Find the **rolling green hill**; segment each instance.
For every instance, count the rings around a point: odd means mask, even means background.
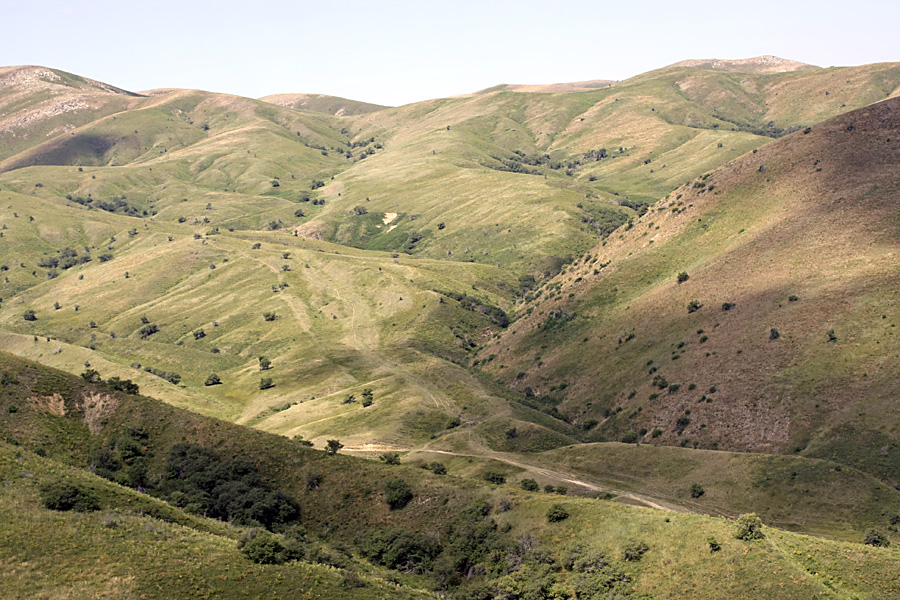
[[[162,598],[196,596],[245,597],[249,594],[320,597],[430,597],[437,592],[466,598],[511,595],[561,599],[591,595],[626,598],[679,598],[698,593],[730,598],[755,598],[762,594],[788,598],[883,598],[897,596],[897,550],[822,540],[765,527],[745,539],[737,539],[738,524],[725,519],[650,510],[596,500],[522,491],[502,484],[472,483],[403,465],[391,466],[309,449],[296,442],[190,413],[138,396],[123,394],[3,353],[0,358],[2,372],[0,466],[4,542],[0,546],[5,598],[64,595]],[[301,557],[278,564],[277,554],[240,551],[238,539],[252,539],[246,525],[229,525],[193,514],[200,509],[190,496],[164,487],[189,475],[191,463],[173,463],[185,448],[206,448],[206,456],[238,461],[241,474],[259,468],[262,485],[279,489],[296,500],[300,515],[278,534],[255,534],[275,545],[294,544]],[[83,509],[62,511],[48,490],[63,483],[74,486]],[[142,464],[145,494],[86,472],[88,467],[118,481],[138,465]],[[388,481],[406,482],[408,495],[391,509]],[[218,469],[214,477],[226,477],[230,471]]]
[[[303,496],[310,457],[298,441],[340,440],[346,453],[374,459],[395,451],[411,466],[445,465],[453,479],[403,467],[411,481],[438,486],[416,510],[386,513],[365,500],[393,468],[334,456],[333,464],[361,478],[349,502],[338,487],[302,508],[346,544],[359,522],[400,524],[433,536],[485,489],[477,481],[493,474],[615,502],[518,494],[525,516],[507,522],[515,535],[552,535],[541,518],[554,497],[584,516],[577,528],[617,522],[604,542],[614,554],[643,530],[661,533],[660,513],[629,508],[628,504],[672,510],[669,520],[725,534],[731,524],[691,514],[734,517],[751,510],[786,530],[858,543],[872,527],[893,539],[900,510],[896,367],[897,213],[898,63],[827,69],[702,61],[674,65],[623,81],[544,86],[499,86],[474,94],[389,108],[322,96],[298,107],[194,90],[161,89],[139,94],[41,66],[0,69],[0,350],[74,374],[129,380],[168,405],[235,424],[208,426],[241,438],[241,448],[174,426],[150,464],[156,471],[178,436],[243,454],[256,444],[259,467],[294,463],[291,474],[266,472]],[[674,555],[634,576],[634,592],[678,598],[692,581],[707,590],[721,573],[706,572],[707,553],[685,555],[681,529],[671,540]],[[44,416],[32,422],[44,439],[13,426],[11,439],[82,469],[100,441]],[[850,582],[807,578],[826,597],[877,596],[877,580]],[[215,423],[165,407],[141,405],[164,422]],[[674,556],[691,564],[668,589],[660,580]],[[202,542],[234,559],[236,532]],[[871,560],[863,548],[821,542],[828,552]],[[399,582],[412,595],[435,587],[419,573]],[[50,453],[58,425],[71,446],[62,456]],[[352,573],[380,591],[384,573],[364,570]],[[34,510],[34,486],[16,489],[17,501]],[[782,559],[786,545],[764,551],[757,566]],[[779,532],[793,550],[819,543]],[[16,399],[53,397],[56,374],[40,393]],[[553,581],[572,593],[575,575]],[[491,489],[496,505],[511,489]],[[498,586],[487,565],[482,584]],[[727,597],[749,595],[737,582]],[[444,564],[445,585],[459,577]],[[569,550],[552,545],[557,560]]]

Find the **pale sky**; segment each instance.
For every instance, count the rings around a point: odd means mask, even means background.
[[[213,2],[186,0],[0,0],[0,15],[4,24],[0,42],[0,66],[35,64],[68,71],[133,91],[165,87],[194,88],[251,97],[290,92],[319,93],[390,105],[467,93],[502,83],[552,83],[600,79],[620,80],[688,58],[746,58],[767,53],[826,67],[900,61],[896,35],[900,24],[900,3],[895,0],[814,1],[762,0],[740,2],[600,0],[588,1],[391,1],[221,0]]]

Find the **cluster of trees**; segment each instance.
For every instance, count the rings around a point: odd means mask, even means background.
[[[101,384],[112,390],[123,392],[127,394],[135,395],[139,394],[139,386],[129,379],[122,379],[116,376],[110,378],[104,381],[98,371],[89,367],[85,372],[81,373],[81,377],[88,383]]]
[[[510,324],[510,319],[504,310],[496,306],[488,304],[473,296],[469,296],[465,293],[460,293],[449,291],[433,290],[440,294],[457,301],[463,309],[480,313],[486,316],[493,322],[500,327],[505,328]]]
[[[46,256],[40,259],[38,263],[39,268],[52,269],[61,268],[66,270],[80,264],[84,264],[92,260],[89,249],[85,246],[83,254],[79,255],[78,251],[68,247],[59,252],[59,257],[53,256]]]
[[[172,447],[166,459],[162,476],[151,492],[190,512],[250,526],[263,527],[270,530],[279,530],[300,518],[300,506],[293,498],[278,490],[274,490],[264,483],[256,465],[248,457],[240,456],[229,459],[221,459],[214,450],[197,444],[182,442]]]
[[[150,214],[155,214],[155,211],[143,211],[135,206],[128,204],[127,199],[125,195],[111,197],[108,201],[93,199],[89,193],[88,197],[73,196],[70,194],[65,197],[68,200],[90,208],[97,208],[104,211],[112,213],[135,217],[147,216]]]

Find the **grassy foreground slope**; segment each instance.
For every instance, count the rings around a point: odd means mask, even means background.
[[[894,365],[900,352],[897,309],[898,193],[899,100],[891,99],[831,120],[786,137],[675,190],[627,229],[596,248],[548,285],[523,310],[529,315],[481,352],[487,369],[520,391],[556,398],[573,420],[592,430],[594,439],[638,441],[693,447],[789,453],[837,461],[863,470],[893,485],[900,482],[897,413],[891,408],[898,391]]]
[[[188,413],[151,400],[104,390],[59,372],[2,353],[0,363],[4,383],[0,389],[0,425],[7,441],[0,444],[5,540],[19,540],[1,545],[3,577],[11,597],[63,594],[62,584],[88,595],[126,597],[175,597],[234,594],[243,596],[303,590],[310,595],[361,598],[417,594],[405,586],[442,590],[467,598],[515,595],[542,598],[571,598],[590,589],[624,598],[681,598],[687,595],[713,595],[724,598],[755,598],[761,595],[784,598],[889,598],[898,596],[897,550],[821,540],[763,527],[763,540],[735,540],[733,523],[723,519],[655,511],[593,500],[523,492],[509,487],[478,485],[404,466],[388,466],[339,455],[330,457],[280,437]],[[238,530],[184,513],[179,509],[77,470],[89,466],[99,447],[114,447],[112,440],[126,431],[140,431],[151,480],[161,472],[169,447],[182,440],[213,448],[221,456],[246,456],[257,464],[267,483],[292,494],[301,504],[302,525],[312,537],[342,549],[357,574],[298,561],[279,566],[259,566],[247,561],[235,550]],[[361,560],[359,552],[372,556],[366,536],[387,526],[431,538],[446,557],[466,557],[474,563],[438,563],[414,573],[386,572]],[[41,507],[37,491],[47,480],[70,479],[95,490],[104,508],[100,513],[59,513]],[[383,502],[386,479],[405,479],[414,495],[405,507],[392,510]],[[465,523],[477,527],[467,531],[497,550],[487,556],[455,535]],[[569,515],[555,522],[545,516],[555,504]],[[711,538],[720,549],[710,552]]]

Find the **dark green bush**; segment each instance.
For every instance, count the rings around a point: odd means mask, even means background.
[[[754,513],[749,513],[739,516],[735,523],[735,538],[748,541],[751,540],[761,539],[765,536],[762,531],[762,523],[760,518]]]
[[[886,547],[890,546],[890,542],[886,536],[879,532],[875,530],[871,530],[867,532],[867,533],[863,542],[867,545],[878,547]]]
[[[626,545],[623,549],[623,560],[633,562],[641,560],[643,556],[650,548],[643,542],[638,540],[632,540],[626,544]]]
[[[506,477],[501,473],[490,471],[483,473],[484,480],[489,482],[493,484],[504,484],[506,481]]]
[[[562,505],[558,504],[553,504],[548,510],[546,514],[547,518],[549,522],[557,522],[562,521],[568,518],[569,514],[567,510]]]
[[[538,483],[534,479],[528,478],[524,478],[526,479],[522,479],[520,483],[523,490],[532,492],[536,492],[540,490]]]
[[[384,488],[385,496],[385,502],[394,510],[400,509],[406,506],[413,498],[413,493],[408,483],[399,479],[386,481]]]
[[[280,537],[261,529],[253,529],[239,540],[238,547],[247,558],[258,564],[282,564],[288,561],[301,558],[296,548],[290,548],[283,543]]]
[[[401,464],[400,458],[400,454],[396,452],[388,452],[380,455],[379,460],[384,463],[388,465],[397,465]]]
[[[52,510],[63,511],[73,510],[79,512],[86,512],[95,511],[101,508],[99,497],[92,491],[80,485],[65,481],[57,480],[46,484],[40,488],[41,501],[45,507]]]
[[[397,528],[383,527],[369,533],[364,539],[360,550],[362,555],[374,562],[392,569],[401,569],[406,572],[421,572],[432,568],[436,557],[440,554],[441,547],[437,539],[420,533],[412,533]]]

